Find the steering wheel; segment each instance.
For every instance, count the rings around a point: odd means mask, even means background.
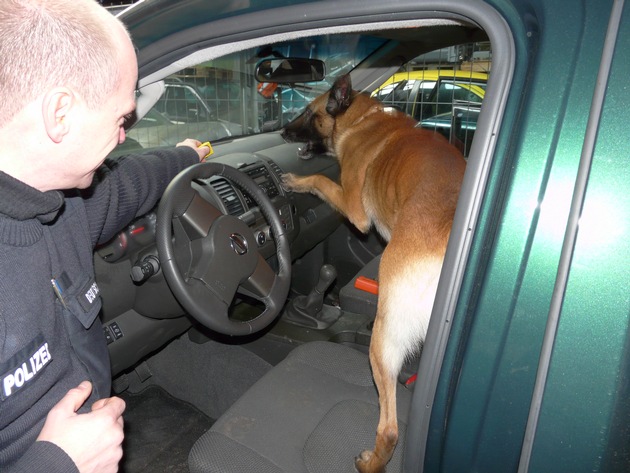
[[[250,177],[232,167],[217,163],[212,162],[193,165],[179,173],[171,182],[165,191],[158,208],[156,228],[156,242],[161,265],[167,282],[177,299],[187,312],[204,326],[225,335],[248,335],[264,329],[275,319],[286,301],[290,284],[291,259],[288,238],[282,225],[277,211],[265,193]],[[195,179],[205,179],[216,175],[223,176],[244,189],[258,205],[271,228],[277,250],[278,268],[277,274],[258,251],[255,237],[249,226],[238,218],[224,214],[201,196],[191,185]],[[263,303],[265,307],[264,311],[252,320],[242,322],[229,319],[228,309],[237,292],[251,296]]]

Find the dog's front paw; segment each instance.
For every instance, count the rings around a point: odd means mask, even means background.
[[[282,186],[285,190],[289,191],[302,192],[306,192],[309,190],[304,187],[304,178],[291,173],[286,173],[281,176],[281,180]]]
[[[294,190],[294,183],[297,177],[297,176],[291,173],[286,173],[281,175],[281,184],[284,189],[288,191],[290,191]]]

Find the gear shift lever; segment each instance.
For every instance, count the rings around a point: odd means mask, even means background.
[[[307,296],[300,296],[295,299],[294,306],[302,312],[314,317],[320,312],[323,306],[323,300],[326,292],[333,282],[337,275],[335,267],[329,264],[325,264],[321,267],[320,272],[319,279],[316,285]]]
[[[338,318],[339,312],[337,308],[323,305],[325,294],[337,276],[337,272],[334,266],[325,263],[320,270],[319,280],[315,286],[307,296],[299,296],[293,299],[287,308],[286,313],[286,318],[294,323],[311,327],[322,328],[328,326]]]

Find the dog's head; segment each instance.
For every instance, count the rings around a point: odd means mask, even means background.
[[[337,79],[330,90],[313,100],[302,114],[285,126],[282,135],[284,139],[290,142],[306,142],[305,147],[301,148],[298,154],[302,159],[309,159],[315,154],[327,153],[334,154],[333,143],[333,135],[335,131],[335,124],[337,117],[346,112],[350,106],[354,95],[349,73]]]

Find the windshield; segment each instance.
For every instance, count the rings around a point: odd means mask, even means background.
[[[127,149],[173,145],[187,137],[195,137],[201,140],[213,140],[277,130],[300,114],[312,99],[330,88],[335,78],[350,71],[366,57],[384,44],[386,40],[364,35],[326,35],[242,51],[178,71],[164,80],[164,92],[152,109],[127,132]],[[298,57],[324,60],[326,67],[326,77],[324,81],[313,83],[279,84],[260,83],[255,78],[256,65],[264,58]]]
[[[126,142],[115,150],[114,154],[121,154],[140,149],[174,145],[187,138],[216,142],[220,140],[278,130],[298,116],[313,98],[328,90],[337,78],[361,65],[370,64],[366,60],[401,43],[396,40],[368,33],[358,34],[320,35],[241,51],[179,70],[164,79],[162,93],[149,111],[128,130]],[[425,118],[450,112],[455,104],[467,103],[479,106],[484,96],[487,74],[462,68],[462,50],[469,55],[485,46],[479,43],[460,45],[416,57],[401,67],[382,68],[387,74],[372,85],[372,94],[389,106],[409,114],[421,124]],[[318,59],[325,63],[325,79],[318,82],[283,84],[256,81],[256,66],[261,60],[286,57]],[[436,124],[435,120],[426,123]]]

